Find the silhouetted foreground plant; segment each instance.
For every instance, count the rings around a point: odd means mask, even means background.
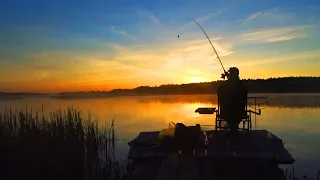
[[[42,113],[37,113],[34,115],[26,110],[16,111],[7,108],[6,112],[0,113],[0,162],[1,166],[0,173],[0,179],[11,179],[54,180],[75,179],[79,180],[83,179],[122,179],[126,170],[116,161],[114,154],[115,145],[114,126],[113,122],[102,130],[98,128],[97,124],[89,120],[84,120],[80,111],[73,109],[68,109],[65,111],[57,111],[46,116]]]
[[[285,179],[290,180],[320,180],[320,169],[318,172],[316,176],[316,178],[312,178],[310,177],[306,174],[303,175],[303,177],[299,177],[301,178],[295,176],[295,170],[293,166],[292,169],[289,174],[288,167],[285,171]]]

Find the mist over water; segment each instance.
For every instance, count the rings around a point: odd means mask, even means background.
[[[44,113],[52,112],[60,109],[64,110],[68,107],[73,107],[82,111],[86,118],[91,111],[91,118],[99,122],[101,126],[115,118],[116,132],[118,141],[117,146],[117,156],[122,159],[126,157],[129,147],[127,143],[138,135],[142,131],[147,131],[160,130],[167,127],[170,121],[177,122],[181,122],[187,125],[194,125],[198,123],[204,125],[213,125],[215,116],[211,115],[200,115],[193,112],[199,107],[217,107],[217,95],[167,95],[165,96],[146,96],[116,97],[96,99],[64,99],[42,98],[11,100],[4,100],[0,101],[0,110],[4,112],[6,108],[18,109],[22,109],[34,112],[41,112],[43,107]],[[286,147],[296,160],[294,164],[296,174],[308,173],[311,176],[315,176],[320,167],[320,94],[252,94],[248,96],[268,96],[268,99],[258,100],[257,102],[262,111],[261,115],[257,116],[256,123],[253,118],[253,129],[266,129],[281,138],[284,142]],[[251,104],[250,109],[255,108]],[[250,100],[249,104],[254,103]]]

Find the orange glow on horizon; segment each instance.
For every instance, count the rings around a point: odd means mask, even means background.
[[[204,78],[200,77],[190,77],[189,79],[188,77],[188,82],[191,83],[196,83],[207,82],[209,81]]]
[[[190,12],[182,5],[179,11],[180,15],[167,17],[137,6],[132,7],[132,12],[116,13],[108,18],[101,21],[101,13],[92,13],[92,22],[79,18],[78,22],[68,23],[74,21],[66,16],[61,24],[57,22],[47,25],[26,22],[22,23],[25,14],[33,13],[28,11],[20,14],[22,19],[8,24],[0,35],[0,39],[5,41],[0,43],[0,92],[40,92],[47,93],[81,91],[109,91],[115,89],[130,89],[142,86],[158,86],[172,84],[183,84],[209,82],[221,80],[221,73],[231,67],[239,67],[241,79],[263,79],[294,76],[320,76],[319,70],[320,62],[319,23],[313,14],[319,9],[307,6],[303,7],[298,6],[299,12],[292,8],[283,11],[267,9],[245,11],[240,15],[237,11],[225,19],[225,7],[216,10],[200,9],[192,14],[199,24],[204,25],[210,41],[204,35],[194,21],[182,17],[190,16]],[[120,25],[113,20],[120,18],[127,26]],[[79,17],[83,15],[82,11],[77,11]],[[88,27],[92,28],[82,28],[80,33],[78,27]],[[304,19],[308,19],[307,23],[301,23]],[[5,13],[17,13],[11,10]],[[304,12],[313,12],[308,15]],[[43,18],[48,18],[45,13]],[[226,7],[231,5],[227,2]]]
[[[108,91],[119,88],[124,89],[130,89],[142,86],[157,86],[169,84],[182,84],[206,82],[221,80],[221,67],[217,61],[213,61],[210,55],[206,60],[200,61],[189,60],[191,62],[185,61],[181,58],[175,61],[169,56],[164,56],[159,58],[147,66],[142,66],[147,59],[141,59],[136,65],[134,60],[130,66],[126,63],[114,61],[106,61],[102,59],[83,59],[83,63],[76,68],[71,63],[61,64],[51,71],[39,68],[34,69],[33,66],[27,68],[23,66],[0,67],[4,76],[0,76],[0,92],[38,92],[49,93],[79,91]],[[298,56],[293,55],[276,58],[265,58],[259,59],[255,56],[251,54],[246,54],[230,55],[224,59],[226,63],[224,65],[226,69],[234,65],[240,69],[240,79],[251,79],[276,77],[299,76],[319,76],[318,65],[318,61],[312,61],[308,63],[299,64],[299,59],[320,57],[320,51],[312,51]],[[13,69],[17,72],[24,72],[14,74],[8,78],[6,75],[10,73]],[[250,59],[241,62],[235,63],[237,58],[244,59]],[[197,59],[202,59],[200,55]],[[181,57],[178,53],[177,57]],[[289,62],[292,66],[288,66]]]

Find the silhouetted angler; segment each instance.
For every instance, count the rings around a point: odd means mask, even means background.
[[[234,132],[238,130],[238,128],[239,124],[246,114],[247,92],[247,90],[245,86],[239,77],[239,72],[238,68],[232,66],[229,70],[228,74],[228,78],[227,80],[222,82],[218,88],[218,101],[220,109],[220,116],[227,121],[229,129]]]

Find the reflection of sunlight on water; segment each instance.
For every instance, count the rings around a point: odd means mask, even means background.
[[[192,115],[188,115],[185,117],[190,118],[196,118],[201,116],[198,114],[194,114]]]
[[[195,110],[200,107],[211,107],[207,104],[201,103],[186,103],[188,104],[183,104],[182,107],[182,111],[180,113],[185,115],[185,117],[190,118],[196,118],[201,116],[197,113],[195,113]]]
[[[206,103],[184,103],[186,104],[181,104],[181,110],[179,113],[182,118],[179,120],[181,121],[187,125],[193,125],[197,124],[204,125],[213,124],[213,121],[214,115],[208,114],[199,114],[195,112],[196,109],[202,107],[216,107],[216,104]]]

